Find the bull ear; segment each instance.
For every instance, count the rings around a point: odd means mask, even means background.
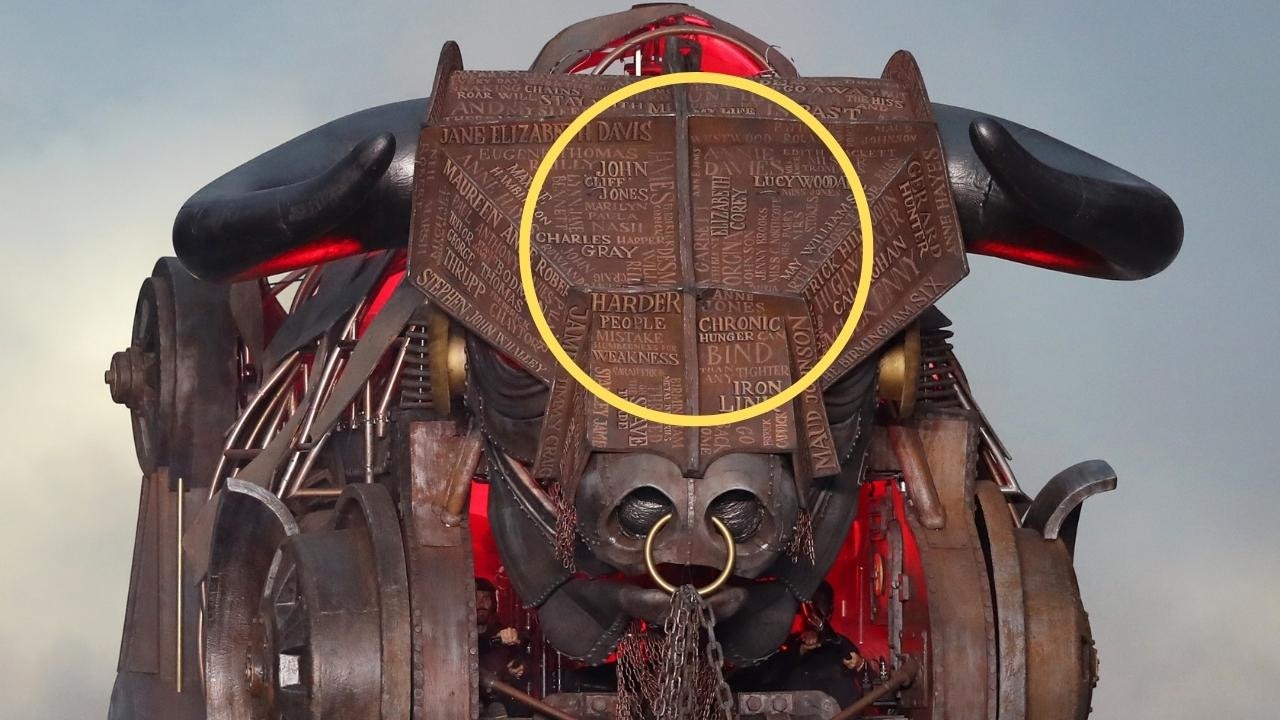
[[[196,193],[179,211],[173,229],[173,241],[176,252],[190,272],[200,278],[213,281],[227,280],[280,254],[301,248],[336,226],[360,207],[386,172],[394,156],[396,145],[394,134],[385,132],[373,135],[357,143],[346,155],[320,174],[295,183],[250,191],[219,191],[210,186]]]

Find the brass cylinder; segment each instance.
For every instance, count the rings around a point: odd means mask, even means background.
[[[879,377],[878,394],[880,398],[891,403],[900,419],[908,418],[912,414],[916,397],[921,363],[921,336],[919,324],[914,322],[898,336],[898,340],[882,354],[879,365]]]

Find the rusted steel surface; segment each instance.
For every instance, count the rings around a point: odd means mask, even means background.
[[[735,695],[735,708],[737,720],[833,720],[839,711],[839,706],[830,696],[818,691],[780,691],[776,692],[742,692]],[[557,714],[549,712],[534,715],[540,720],[545,716],[549,718],[575,720],[613,720],[619,717],[616,698],[614,694],[592,693],[568,693],[549,696],[546,701]],[[903,683],[895,682],[876,698],[896,689]],[[904,677],[909,680],[911,675],[904,673]]]
[[[999,621],[996,629],[999,665],[998,672],[998,718],[1026,718],[1027,694],[1027,621],[1021,567],[1018,548],[1019,531],[1010,506],[999,486],[990,481],[980,481],[975,484],[976,495],[982,515],[988,557],[991,569],[990,578],[995,615]]]
[[[164,648],[169,645],[163,641],[161,630],[168,616],[161,612],[161,593],[172,587],[174,580],[170,575],[173,564],[164,561],[169,555],[161,545],[167,536],[164,504],[170,500],[165,472],[145,474],[142,479],[129,590],[130,604],[127,610],[117,670],[121,672],[160,673]],[[172,663],[163,663],[172,669]]]
[[[373,484],[355,484],[347,487],[335,508],[334,528],[340,532],[353,528],[367,533],[372,552],[363,562],[374,574],[379,623],[377,640],[380,652],[378,662],[381,680],[376,714],[367,715],[382,720],[409,720],[412,697],[412,664],[410,596],[405,547],[401,535],[401,527],[396,508],[386,488]],[[345,683],[337,687],[341,691],[347,690]]]
[[[442,504],[458,457],[471,440],[464,434],[460,435],[456,422],[448,421],[413,421],[398,429],[397,463],[412,600],[412,691],[413,717],[468,720],[479,711],[477,634],[475,618],[475,583],[469,520],[464,512],[456,521],[448,517]]]
[[[1091,496],[1116,489],[1118,482],[1116,471],[1104,460],[1089,460],[1074,465],[1053,476],[1038,493],[1027,509],[1023,519],[1023,526],[1039,531],[1046,540],[1062,539],[1069,552],[1074,552],[1075,539],[1082,503]]]
[[[262,697],[251,692],[255,667],[263,668],[261,636],[254,622],[277,549],[288,538],[298,536],[298,526],[290,514],[280,515],[274,504],[261,500],[265,492],[250,483],[228,481],[227,486],[208,503],[201,515],[208,520],[195,522],[187,533],[207,532],[207,571],[192,571],[192,582],[203,582],[204,688],[208,720],[239,720],[258,717],[264,712]]]
[[[115,401],[130,408],[137,459],[144,473],[167,467],[172,488],[180,476],[188,487],[206,486],[220,457],[220,436],[235,417],[237,339],[227,286],[202,281],[190,276],[174,257],[158,259],[151,276],[143,282],[138,298],[130,347],[114,354],[104,378]]]
[[[920,717],[995,720],[997,709],[997,676],[994,616],[987,569],[975,521],[974,481],[978,438],[977,423],[971,415],[922,412],[914,419],[947,522],[943,528],[927,529],[908,512],[906,520],[917,543],[924,572],[928,603],[928,661],[922,673],[927,678],[929,714]]]
[[[1097,685],[1098,659],[1087,615],[1084,611],[1070,553],[1063,540],[1045,540],[1035,529],[1019,529],[1018,551],[1024,588],[1024,602],[1026,613],[1027,670],[1027,720],[1084,720],[1089,715],[1093,688]]]
[[[919,434],[914,427],[892,424],[885,426],[889,441],[902,468],[902,475],[911,499],[911,508],[919,522],[925,527],[931,530],[942,529],[946,524],[946,513],[940,502],[929,465],[927,461]]]
[[[179,505],[166,468],[162,466],[143,477],[129,591],[130,602],[126,614],[117,669],[119,674],[112,695],[111,719],[146,720],[169,718],[177,720],[195,720],[203,717],[199,647],[189,639],[196,631],[198,598],[191,585],[182,583],[177,572],[180,549],[177,539]],[[201,491],[188,491],[183,516],[189,520],[199,508]]]

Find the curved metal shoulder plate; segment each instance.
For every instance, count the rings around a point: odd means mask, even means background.
[[[1069,550],[1073,551],[1080,508],[1085,499],[1094,495],[1116,489],[1118,481],[1115,471],[1106,461],[1096,459],[1078,463],[1058,473],[1040,490],[1023,517],[1023,526],[1037,531],[1047,540],[1063,539]]]

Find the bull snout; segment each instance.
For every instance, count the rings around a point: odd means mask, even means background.
[[[578,487],[576,502],[580,529],[598,558],[629,575],[647,572],[645,545],[648,538],[651,565],[674,565],[720,571],[730,561],[735,575],[752,579],[764,571],[777,556],[796,518],[797,504],[794,483],[788,464],[781,456],[744,453],[725,455],[712,463],[701,478],[687,478],[671,460],[650,454],[594,454]],[[732,548],[726,546],[726,538],[732,538]]]

